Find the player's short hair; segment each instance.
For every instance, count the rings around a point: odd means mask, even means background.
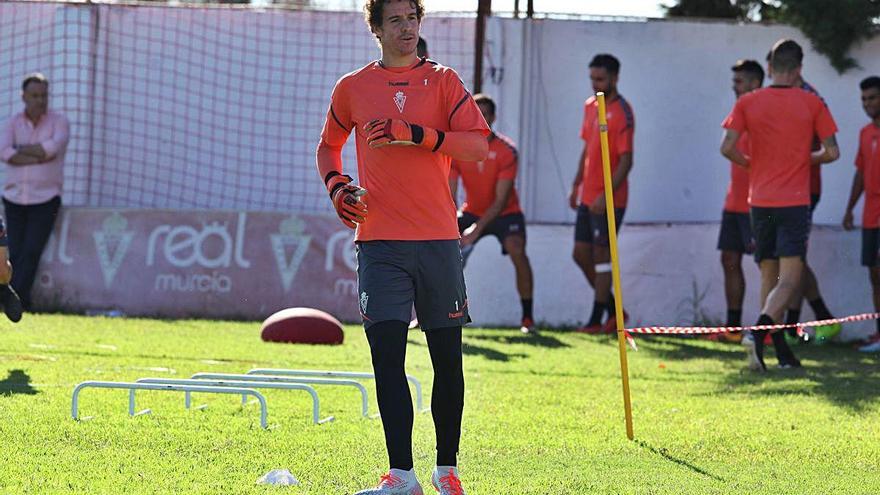
[[[763,69],[757,61],[749,59],[740,59],[731,68],[732,71],[736,73],[742,73],[753,80],[763,83],[763,81],[765,74]]]
[[[771,66],[775,71],[784,72],[789,72],[801,66],[803,61],[803,50],[799,44],[793,40],[789,39],[784,39],[777,42],[772,48],[769,61]]]
[[[420,57],[428,57],[428,45],[425,39],[420,36],[417,43],[417,55]]]
[[[366,0],[364,7],[365,20],[374,34],[376,29],[382,26],[384,5],[394,0]],[[423,0],[408,0],[410,4],[416,8],[416,14],[419,21],[423,19],[425,12]],[[408,1],[406,0],[398,0],[401,1]]]
[[[860,89],[863,91],[874,88],[880,90],[880,77],[876,76],[871,76],[861,81],[860,85]]]
[[[49,82],[45,75],[36,71],[35,73],[31,73],[25,76],[22,83],[21,88],[24,92],[30,83],[35,82],[44,84],[48,87]]]
[[[488,106],[491,115],[496,115],[496,105],[493,99],[488,95],[483,93],[479,93],[474,96],[474,100],[478,105],[483,104]]]
[[[611,74],[615,75],[619,74],[620,66],[619,60],[614,56],[610,54],[596,54],[588,66],[591,68],[595,67],[604,68]]]

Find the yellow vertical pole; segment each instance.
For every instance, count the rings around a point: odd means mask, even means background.
[[[623,392],[627,438],[631,441],[634,437],[629,382],[625,332],[623,311],[624,301],[622,294],[614,208],[612,177],[608,139],[605,97],[604,92],[597,92],[596,96],[598,101],[598,114],[604,182],[604,189],[611,255],[613,284],[616,302],[615,309],[619,353]]]

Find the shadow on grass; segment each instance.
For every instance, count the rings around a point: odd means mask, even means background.
[[[658,449],[641,440],[636,444],[647,450],[662,457],[667,460],[686,468],[699,474],[722,482],[727,481],[720,477],[712,474],[707,471],[684,460],[671,455],[667,449],[662,447]]]
[[[776,396],[797,394],[822,396],[832,403],[856,412],[862,411],[880,399],[880,387],[875,386],[880,380],[880,356],[858,352],[846,345],[796,346],[792,349],[804,364],[804,368],[783,370],[777,369],[775,354],[771,345],[765,350],[765,360],[768,366],[767,373],[755,373],[745,369],[746,361],[744,352],[739,345],[714,343],[697,339],[670,337],[641,338],[636,340],[643,351],[667,360],[715,359],[731,367],[741,369],[736,373],[725,373],[721,378],[720,386],[727,393],[740,393],[756,395]],[[768,387],[769,382],[775,386]]]
[[[187,356],[175,355],[167,353],[159,354],[131,354],[85,350],[46,349],[39,352],[49,355],[64,355],[80,357],[116,358],[149,360],[158,361],[179,361],[202,362],[208,360],[226,364],[251,364],[256,366],[261,365],[271,365],[274,361],[259,360],[243,358],[239,359],[232,358],[216,357],[208,355],[202,356]]]
[[[35,395],[40,392],[30,385],[30,376],[22,370],[18,369],[14,370],[10,370],[8,376],[4,379],[0,381],[0,396],[10,396],[15,394],[28,395]]]
[[[481,356],[489,360],[496,361],[507,362],[514,358],[518,358],[520,359],[528,357],[528,355],[523,353],[506,353],[492,348],[475,345],[469,342],[463,342],[462,349],[464,355],[473,356]]]
[[[568,348],[572,346],[545,332],[526,335],[519,332],[513,335],[508,331],[494,333],[488,333],[468,334],[466,338],[496,342],[503,344],[526,345],[530,345],[552,349],[559,348]]]

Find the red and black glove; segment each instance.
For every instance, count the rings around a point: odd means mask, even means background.
[[[351,176],[338,174],[337,172],[332,172],[325,180],[331,199],[338,216],[347,227],[354,229],[358,223],[364,222],[367,215],[367,205],[359,198],[366,193],[366,189],[350,184],[353,180]]]
[[[403,120],[386,118],[387,119],[375,119],[365,124],[364,130],[367,134],[367,142],[372,149],[388,145],[411,145],[424,147],[432,151],[437,151],[445,138],[445,134],[441,131],[409,123]]]

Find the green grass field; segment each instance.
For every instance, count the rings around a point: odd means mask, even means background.
[[[460,466],[469,495],[633,493],[644,494],[766,493],[867,494],[880,491],[880,359],[841,347],[798,348],[806,368],[794,371],[773,370],[762,376],[744,371],[744,356],[738,346],[683,338],[640,339],[640,352],[629,354],[636,440],[625,437],[616,341],[609,338],[548,331],[534,338],[512,330],[467,329],[465,339],[466,405]],[[197,395],[194,400],[211,404],[204,410],[185,411],[182,393],[139,392],[139,406],[152,408],[154,414],[128,418],[126,391],[86,390],[81,396],[81,413],[95,418],[77,423],[70,418],[71,391],[76,382],[92,379],[125,381],[148,376],[187,378],[196,371],[243,372],[253,367],[271,367],[369,370],[368,350],[361,327],[346,327],[346,344],[334,348],[261,343],[258,323],[95,318],[29,314],[19,325],[0,325],[0,493],[234,493],[349,494],[375,483],[387,467],[380,421],[359,418],[359,397],[354,389],[321,387],[322,415],[335,415],[336,422],[313,427],[305,393],[267,390],[270,430],[259,429],[257,405],[241,407],[238,397]],[[430,414],[418,414],[415,423],[415,468],[427,489],[433,460],[433,429]],[[420,378],[429,393],[432,374],[423,335],[415,331],[410,334],[408,372]],[[254,485],[258,477],[274,468],[290,469],[302,485],[286,488]],[[373,390],[369,384],[371,412],[377,412]]]

